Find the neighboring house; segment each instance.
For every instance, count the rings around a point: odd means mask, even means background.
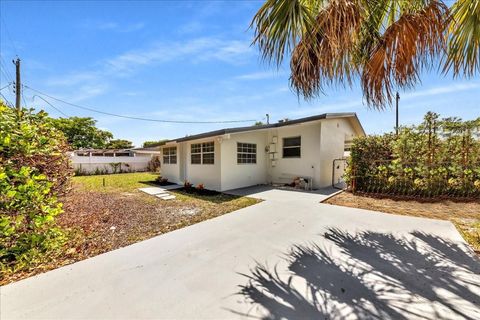
[[[173,182],[180,183],[187,181],[196,185],[202,183],[206,188],[221,191],[261,184],[279,183],[283,184],[292,182],[296,178],[305,178],[316,188],[329,186],[332,182],[332,168],[334,159],[342,158],[349,147],[354,137],[366,135],[355,113],[328,113],[321,115],[271,124],[218,130],[168,141],[162,148],[162,176]]]
[[[150,160],[155,156],[160,156],[160,151],[158,147],[152,147],[150,148],[116,149],[88,149],[76,150],[70,153],[70,156],[73,164],[74,170],[83,174],[122,172],[126,172],[147,171]]]

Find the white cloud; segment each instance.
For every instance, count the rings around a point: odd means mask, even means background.
[[[146,48],[128,51],[118,55],[98,64],[103,66],[95,69],[72,73],[60,77],[56,76],[46,80],[46,84],[58,91],[59,88],[63,88],[65,92],[73,92],[68,95],[70,101],[74,100],[79,101],[101,95],[107,92],[110,87],[109,82],[116,78],[130,75],[142,67],[165,63],[176,60],[183,60],[188,59],[190,62],[197,63],[214,60],[222,61],[227,63],[236,64],[248,61],[249,57],[253,52],[248,43],[237,40],[225,40],[214,38],[198,38],[180,42],[161,42],[153,44]]]
[[[110,31],[124,33],[139,31],[145,27],[145,25],[143,22],[129,23],[119,23],[111,21],[100,21],[102,22],[94,21],[86,21],[80,26],[87,29],[106,31]]]
[[[476,89],[480,88],[480,82],[467,82],[465,83],[453,84],[445,86],[436,87],[424,90],[416,91],[402,95],[401,99],[409,99],[421,97],[441,95],[449,93],[472,90],[472,89]]]
[[[111,72],[115,72],[128,73],[140,66],[163,63],[175,60],[180,60],[189,57],[191,61],[195,62],[217,60],[235,64],[241,63],[247,60],[249,55],[254,53],[248,42],[235,40],[224,40],[213,38],[197,38],[195,39],[181,42],[163,43],[157,43],[147,48],[140,50],[133,50],[119,55],[107,60],[107,64]]]
[[[241,80],[261,80],[265,79],[276,78],[282,76],[286,74],[284,71],[276,72],[272,70],[272,71],[257,72],[240,75],[235,77],[234,79]]]

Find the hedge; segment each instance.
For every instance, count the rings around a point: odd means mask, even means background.
[[[448,118],[440,119],[438,114],[430,112],[425,115],[424,120],[420,125],[400,128],[398,135],[391,133],[378,136],[368,136],[355,139],[351,151],[345,176],[348,187],[351,191],[370,193],[393,195],[427,197],[463,197],[480,199],[480,118],[469,121],[463,121],[458,118]]]
[[[66,152],[68,148],[64,136],[52,126],[51,120],[44,111],[36,112],[24,109],[19,112],[7,106],[0,100],[0,271],[4,274],[18,271],[27,268],[43,259],[48,259],[48,256],[63,244],[65,240],[64,232],[55,225],[55,217],[62,212],[62,204],[58,200],[58,196],[63,194],[67,191],[69,178],[72,173]]]

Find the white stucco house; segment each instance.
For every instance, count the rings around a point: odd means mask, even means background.
[[[161,149],[162,157],[161,175],[173,182],[181,184],[187,181],[195,185],[202,184],[208,189],[221,191],[261,184],[280,183],[289,183],[296,177],[306,178],[315,189],[331,185],[333,160],[343,157],[354,137],[366,135],[356,113],[328,113],[320,115],[263,125],[218,130],[184,137],[168,141]]]

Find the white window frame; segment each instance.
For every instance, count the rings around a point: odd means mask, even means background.
[[[283,137],[282,140],[282,158],[289,159],[301,158],[301,136],[293,136],[291,137]],[[298,148],[299,150],[299,155],[297,156],[285,156],[285,152],[284,154],[285,149],[295,149]],[[297,139],[297,137],[300,141],[299,145],[287,146],[285,146],[285,141],[288,139]]]
[[[177,164],[177,147],[175,146],[173,147],[166,147],[162,149],[163,153],[163,164]]]
[[[202,164],[202,143],[192,143],[190,147],[191,149],[190,159],[190,163],[193,165],[198,165]],[[193,162],[193,156],[199,155],[199,162]],[[194,149],[195,147],[195,151],[194,153]],[[198,147],[198,152],[197,150]]]
[[[353,139],[349,139],[351,140],[345,140],[344,143],[344,152],[350,152],[353,145]]]
[[[196,143],[192,143],[190,146],[191,153],[190,158],[190,163],[193,165],[214,165],[215,163],[215,145],[214,141],[207,141],[209,142]],[[200,155],[200,163],[195,163],[191,160],[193,155]],[[207,155],[212,155],[212,159],[211,157],[212,162],[206,162],[205,156]],[[197,150],[193,151],[194,147]]]
[[[257,144],[253,143],[237,142],[237,165],[252,164],[257,164]]]

